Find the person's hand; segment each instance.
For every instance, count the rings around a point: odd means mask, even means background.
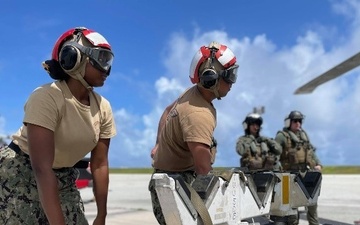
[[[93,221],[93,225],[105,225],[105,219],[106,217],[105,216],[101,216],[100,218],[100,216],[96,216],[95,220]]]
[[[314,168],[314,170],[319,171],[321,171],[322,168],[321,165],[316,165]]]

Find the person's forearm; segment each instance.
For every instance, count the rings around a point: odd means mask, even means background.
[[[107,165],[104,165],[97,168],[92,172],[94,183],[93,181],[94,187],[94,193],[98,211],[97,215],[102,217],[106,217],[107,213],[107,199],[108,195],[109,177],[109,170]]]
[[[322,166],[321,165],[317,165],[313,168],[317,171],[321,171],[322,170]]]
[[[210,150],[206,149],[204,149],[204,153],[201,158],[203,159],[201,160],[197,160],[197,163],[195,163],[195,170],[196,174],[201,175],[206,175],[213,169],[211,163],[211,155]]]
[[[58,185],[56,177],[52,170],[43,170],[37,169],[39,170],[34,170],[35,174],[40,201],[44,211],[48,220],[51,225],[65,225],[65,219],[61,208],[58,189]]]
[[[239,155],[243,156],[246,152],[244,145],[241,141],[238,141],[236,144],[236,150]]]
[[[277,155],[281,155],[282,151],[282,146],[274,140],[273,139],[269,139],[270,147],[272,152]]]

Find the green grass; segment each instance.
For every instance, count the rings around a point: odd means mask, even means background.
[[[323,174],[360,174],[360,166],[324,166],[323,170]]]
[[[153,168],[110,168],[110,173],[121,174],[151,174],[153,172]]]
[[[323,171],[322,169],[323,174],[360,174],[360,166],[324,166]],[[111,168],[109,173],[118,174],[150,174],[154,171],[153,170],[152,168]],[[225,168],[213,168],[216,170],[221,170]]]

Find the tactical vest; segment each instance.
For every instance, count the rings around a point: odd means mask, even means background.
[[[313,155],[314,154],[312,145],[310,143],[308,136],[304,130],[300,131],[300,136],[287,129],[282,130],[277,133],[281,133],[285,136],[286,140],[285,146],[280,157],[280,161],[284,170],[294,170],[313,169],[316,165]]]
[[[248,170],[258,170],[260,169],[271,170],[275,169],[276,163],[276,159],[275,155],[270,152],[269,153],[269,148],[266,142],[264,141],[260,141],[258,142],[253,136],[247,135],[242,140],[244,144],[245,149],[247,153],[242,156],[240,160],[241,167],[246,167],[250,169]]]

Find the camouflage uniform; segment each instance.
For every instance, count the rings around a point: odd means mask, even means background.
[[[149,188],[148,186],[150,193],[152,202],[153,212],[157,220],[160,225],[167,225],[165,221],[165,219],[163,215],[161,206],[155,189],[155,181],[151,179],[149,183]],[[195,173],[191,171],[185,172],[178,172],[176,173],[168,172],[160,170],[155,170],[155,173],[166,173],[170,175],[173,174],[180,174],[186,183],[191,184],[195,179]]]
[[[313,169],[317,165],[321,165],[321,163],[317,156],[315,152],[315,148],[311,144],[308,138],[306,133],[302,130],[295,133],[291,132],[288,128],[284,128],[283,131],[279,131],[276,137],[276,141],[283,146],[283,152],[280,159],[282,165],[285,170],[304,170]],[[315,205],[307,207],[307,219],[310,225],[319,225],[317,211],[317,203]],[[295,225],[299,224],[299,219],[297,215],[289,217],[289,225]]]
[[[236,143],[236,150],[239,155],[241,155],[240,163],[241,167],[246,167],[250,170],[257,170],[261,169],[270,170],[280,170],[281,166],[279,162],[279,156],[282,151],[281,147],[274,139],[265,137],[260,135],[261,126],[263,122],[261,115],[257,113],[249,113],[245,118],[242,124],[245,133],[243,136],[239,137]]]
[[[22,152],[17,153],[7,146],[0,150],[0,182],[1,186],[0,193],[0,223],[8,225],[31,225],[38,224],[45,225],[49,224],[40,202],[35,179],[31,166],[29,156]],[[84,206],[80,194],[75,185],[75,181],[78,176],[78,171],[74,168],[64,168],[60,169],[54,169],[54,173],[58,179],[58,187],[62,210],[64,215],[66,225],[88,225],[84,212]]]
[[[260,136],[256,138],[252,135],[244,135],[239,138],[236,145],[236,149],[237,153],[241,155],[240,163],[241,167],[246,167],[250,170],[264,169],[269,170],[280,170],[281,166],[279,162],[279,156],[282,150],[280,145],[273,139],[264,137],[265,136]]]

